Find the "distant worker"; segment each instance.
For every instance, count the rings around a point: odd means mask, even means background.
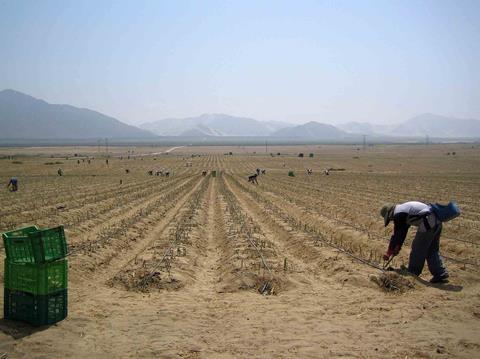
[[[431,283],[444,283],[448,282],[449,275],[440,255],[439,249],[440,237],[442,229],[442,223],[434,212],[431,205],[416,201],[412,201],[401,204],[387,204],[382,207],[380,213],[384,220],[385,228],[392,219],[394,223],[394,231],[389,244],[388,249],[383,258],[386,262],[390,260],[399,253],[401,249],[411,225],[418,227],[417,232],[411,246],[408,268],[409,272],[417,276],[421,275],[426,259],[430,273],[434,276],[430,280]]]
[[[329,175],[329,169],[325,169],[324,172],[325,175]]]
[[[248,182],[251,182],[253,184],[258,184],[257,178],[258,174],[255,173],[255,174],[248,177]]]
[[[257,175],[260,175],[260,170],[258,167],[256,170]]]
[[[109,165],[109,161],[107,157],[106,162],[107,167]]]
[[[204,178],[207,174],[207,171],[205,170],[202,171],[202,175]]]
[[[18,191],[18,181],[16,177],[11,177],[9,183],[7,185],[7,189],[8,187],[11,192],[15,192]]]
[[[59,168],[57,172],[58,176],[63,176],[63,172],[61,168]]]

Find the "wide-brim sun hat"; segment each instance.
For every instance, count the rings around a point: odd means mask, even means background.
[[[383,206],[380,211],[380,215],[384,218],[384,222],[385,228],[389,223],[390,221],[393,217],[395,206],[394,204],[388,203]]]

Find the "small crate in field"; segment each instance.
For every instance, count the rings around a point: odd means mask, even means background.
[[[7,259],[16,263],[44,263],[54,261],[65,257],[67,253],[67,245],[63,226],[42,230],[34,226],[8,232],[2,233]]]
[[[4,295],[4,319],[24,321],[35,326],[39,326],[53,324],[62,320],[67,317],[68,305],[67,290],[63,290],[45,295],[36,295],[20,291],[13,291],[5,288]]]
[[[6,259],[5,262],[4,281],[4,285],[6,289],[25,292],[37,295],[44,295],[61,290],[67,289],[68,283],[68,263],[66,259],[43,264],[13,263]]]

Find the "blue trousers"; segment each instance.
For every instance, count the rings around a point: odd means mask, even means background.
[[[441,223],[428,230],[424,231],[418,230],[412,243],[408,269],[412,273],[418,276],[421,274],[426,259],[430,273],[435,277],[441,276],[448,273],[444,265],[439,252],[439,246],[440,236],[442,229],[442,224]]]

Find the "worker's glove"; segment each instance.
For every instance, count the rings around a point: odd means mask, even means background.
[[[390,246],[387,251],[383,256],[383,259],[386,261],[388,261],[390,258],[395,256],[399,254],[401,247],[400,245],[396,245],[394,248],[390,248]]]

